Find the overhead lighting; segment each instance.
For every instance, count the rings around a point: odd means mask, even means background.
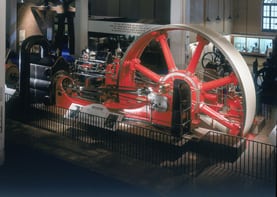
[[[220,20],[219,13],[219,2],[220,4],[219,0],[218,1],[217,5],[218,17],[217,15],[216,19],[218,22]]]
[[[205,3],[205,7],[206,11],[205,9],[206,13],[206,17],[207,15],[206,20],[208,22],[210,22],[211,21],[208,15],[210,14],[208,14],[209,10],[209,0],[207,0]]]
[[[232,0],[229,0],[229,13],[228,20],[231,20],[232,18],[231,14],[232,16]]]

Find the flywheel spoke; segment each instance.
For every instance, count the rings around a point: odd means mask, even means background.
[[[168,45],[167,39],[167,35],[163,34],[160,35],[160,36],[155,39],[159,42],[164,56],[168,69],[169,72],[172,72],[177,70],[174,59],[172,55],[171,51]]]
[[[196,69],[200,58],[203,50],[206,44],[207,45],[208,43],[209,42],[202,37],[198,35],[197,38],[198,44],[194,53],[186,70],[187,71],[191,73],[195,73],[195,71]]]
[[[231,84],[237,85],[238,82],[236,77],[234,73],[229,74],[231,75],[225,77],[213,80],[208,82],[204,82],[203,81],[201,90],[204,91],[208,91],[214,89]]]

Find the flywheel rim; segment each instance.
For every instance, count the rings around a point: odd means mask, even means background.
[[[160,34],[176,30],[180,30],[193,32],[212,43],[220,50],[230,64],[233,70],[242,89],[243,105],[244,114],[242,126],[242,134],[245,135],[250,129],[252,125],[256,111],[256,97],[255,88],[252,76],[250,71],[245,61],[239,52],[235,49],[231,43],[220,34],[202,26],[197,25],[175,24],[171,24],[169,25],[159,26],[150,30],[139,36],[137,40],[131,44],[125,53],[121,61],[122,65],[125,61],[129,61],[135,58],[140,58],[144,50],[149,43]]]

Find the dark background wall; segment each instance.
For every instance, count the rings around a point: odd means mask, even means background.
[[[202,24],[224,34],[230,34],[234,33],[243,34],[250,34],[274,36],[274,33],[267,33],[261,31],[262,0],[190,0],[190,20],[192,24]],[[165,24],[170,23],[170,0],[89,0],[90,15],[125,17],[131,19],[149,19],[161,24]],[[215,20],[217,16],[221,17],[219,21]],[[209,16],[210,21],[205,20]]]
[[[154,21],[161,24],[165,24],[170,22],[170,0],[141,0],[137,1],[131,0],[90,0],[89,7],[90,9],[89,14],[99,16],[106,16],[125,17],[131,19],[144,19]]]

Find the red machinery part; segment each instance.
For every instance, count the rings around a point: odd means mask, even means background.
[[[101,104],[110,110],[117,111],[124,114],[125,117],[134,119],[143,120],[155,124],[173,128],[177,118],[181,126],[185,121],[181,121],[189,116],[191,119],[191,124],[193,128],[200,127],[205,125],[233,135],[246,135],[250,128],[255,117],[256,98],[255,89],[252,76],[246,63],[238,51],[224,38],[219,34],[201,26],[177,24],[179,25],[167,25],[154,28],[143,34],[134,42],[129,47],[121,59],[115,59],[114,62],[106,67],[105,82],[99,89]],[[193,54],[189,63],[185,69],[178,69],[171,53],[168,41],[168,34],[172,31],[188,31],[196,34],[198,44]],[[198,67],[202,68],[200,61],[205,47],[208,43],[212,43],[215,47],[219,49],[229,63],[233,71],[221,78],[211,78],[208,82],[201,74]],[[156,73],[142,63],[141,58],[145,49],[153,40],[159,44],[169,73],[161,75]],[[80,95],[75,95],[64,90],[62,84],[66,78],[57,80],[56,104],[68,108],[71,103],[76,103],[82,105],[88,105],[97,101],[89,101],[80,99]],[[147,79],[148,83],[140,83],[136,81],[136,76],[137,72]],[[186,107],[190,107],[190,113],[189,115],[184,112]],[[189,100],[190,105],[182,104],[185,100]],[[181,104],[176,107],[177,102]],[[179,113],[178,117],[175,113]]]

